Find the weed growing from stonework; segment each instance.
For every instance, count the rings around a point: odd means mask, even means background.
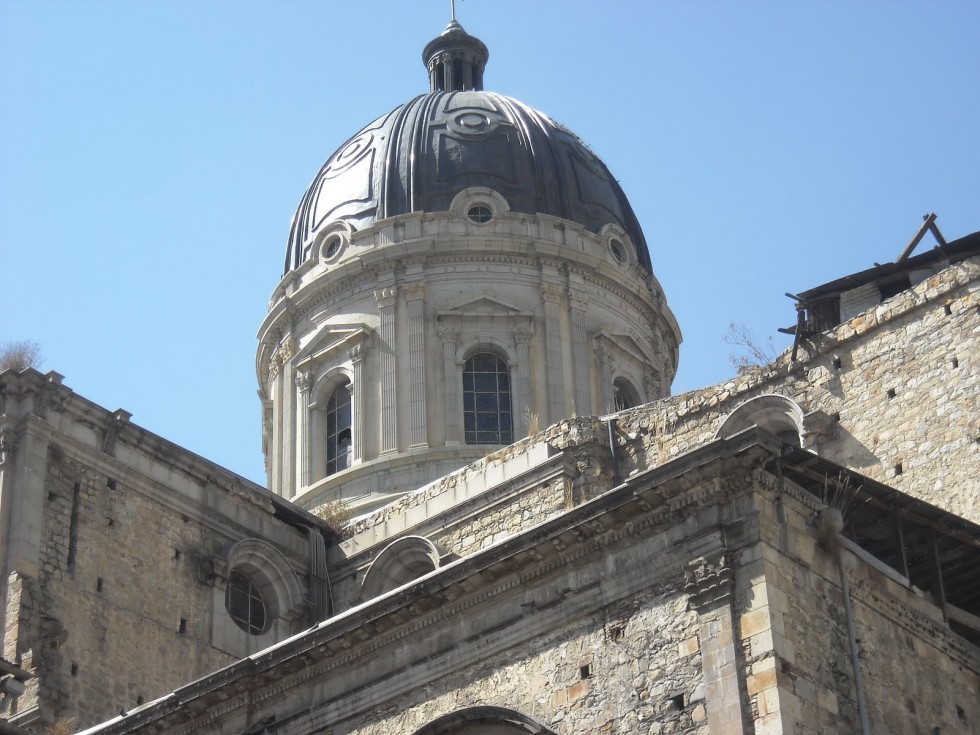
[[[765,367],[773,365],[777,360],[779,353],[771,336],[766,341],[760,341],[751,329],[744,324],[732,322],[729,326],[728,331],[723,337],[724,342],[738,349],[738,352],[729,353],[729,363],[740,373],[756,367]]]
[[[19,371],[29,368],[38,368],[43,361],[40,343],[29,340],[7,342],[0,344],[0,372],[8,369]]]
[[[325,522],[326,524],[339,533],[344,525],[353,517],[354,513],[350,506],[345,502],[341,500],[335,500],[315,508],[310,511],[311,513]]]

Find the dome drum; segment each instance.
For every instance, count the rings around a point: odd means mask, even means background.
[[[603,415],[667,396],[676,371],[680,332],[654,276],[644,235],[628,200],[605,164],[576,136],[541,113],[516,100],[481,89],[486,47],[453,22],[424,52],[432,88],[364,127],[329,157],[302,198],[291,225],[283,277],[262,327],[256,368],[263,400],[263,444],[272,490],[309,507],[336,499],[365,512],[565,418]]]

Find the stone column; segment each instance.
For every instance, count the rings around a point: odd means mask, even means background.
[[[561,344],[560,306],[564,289],[560,285],[546,284],[541,287],[544,303],[546,340],[548,394],[548,423],[554,423],[566,417],[564,394],[563,362]]]
[[[267,372],[268,394],[272,405],[277,408],[273,410],[268,431],[268,440],[269,452],[267,456],[267,461],[269,469],[269,490],[281,496],[284,495],[282,472],[282,448],[283,436],[282,413],[282,397],[279,378],[280,374],[279,349],[275,348],[270,357]]]
[[[299,428],[297,449],[299,473],[299,487],[306,487],[310,484],[313,477],[312,470],[311,449],[313,445],[315,430],[315,422],[311,420],[310,409],[310,393],[311,383],[309,370],[297,370],[294,377],[294,381],[298,395],[298,420]]]
[[[611,413],[615,411],[613,396],[613,360],[607,348],[600,344],[596,348],[595,352],[599,366],[599,375],[600,385],[599,398],[601,402],[600,412]]]
[[[409,359],[410,437],[410,447],[428,447],[426,419],[426,376],[424,326],[425,282],[413,282],[405,285],[407,312],[408,317]]]
[[[691,561],[685,573],[685,591],[690,595],[691,603],[698,615],[700,644],[703,666],[705,707],[710,735],[741,735],[745,732],[744,719],[748,703],[740,679],[733,606],[734,592],[734,575],[722,547],[712,543],[713,548]],[[721,541],[720,534],[712,534],[711,542]]]
[[[513,334],[516,347],[517,360],[515,380],[516,384],[516,403],[514,407],[517,411],[516,424],[519,430],[519,435],[515,435],[514,440],[522,438],[530,433],[530,419],[534,411],[531,394],[530,342],[533,336],[533,330],[529,327],[521,327],[515,329]]]
[[[352,438],[351,465],[358,464],[364,460],[364,446],[365,424],[364,402],[365,388],[363,380],[364,357],[368,348],[366,343],[362,342],[349,350],[348,354],[352,363],[351,400],[351,420]]]
[[[573,364],[575,383],[575,397],[574,416],[587,416],[592,414],[589,385],[589,370],[590,366],[585,317],[588,304],[588,298],[583,292],[570,292],[572,339],[572,354],[577,357]]]
[[[284,497],[291,498],[297,493],[299,477],[296,466],[297,451],[294,443],[298,437],[298,423],[296,414],[297,404],[297,395],[293,387],[294,383],[293,368],[290,361],[295,354],[297,347],[296,340],[290,335],[283,340],[279,350],[280,372],[279,376],[280,392],[281,438],[281,493]]]
[[[379,374],[381,391],[380,434],[379,453],[383,454],[398,450],[397,424],[397,384],[396,361],[395,306],[397,292],[394,286],[374,290],[374,294],[380,314],[379,341],[379,359],[380,367]]]
[[[446,446],[457,446],[463,442],[462,411],[460,400],[462,388],[461,377],[456,358],[460,335],[460,328],[447,326],[442,328],[438,333],[443,346],[443,377],[445,406]]]

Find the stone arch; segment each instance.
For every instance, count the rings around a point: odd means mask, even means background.
[[[491,706],[478,706],[455,711],[439,718],[419,729],[412,735],[525,735],[529,734],[554,735],[553,731],[533,719],[513,710]]]
[[[509,351],[485,340],[463,353],[464,357],[460,364],[460,377],[462,388],[464,443],[469,444],[509,444],[513,442],[515,425],[514,390],[514,366]]]
[[[422,576],[438,568],[440,564],[438,549],[428,540],[420,536],[408,536],[396,540],[384,548],[374,560],[366,572],[362,585],[362,599],[366,600],[376,597]]]
[[[780,439],[802,447],[803,423],[803,411],[796,402],[784,396],[773,394],[767,394],[747,400],[732,411],[723,421],[715,438],[728,438],[741,431],[756,426],[777,435]]]
[[[354,442],[356,423],[361,417],[354,415],[354,392],[362,388],[355,385],[350,369],[345,365],[331,368],[319,376],[311,391],[311,400],[308,406],[308,417],[306,434],[308,465],[305,469],[309,480],[313,482],[347,469],[351,466],[354,457],[361,456],[363,449]],[[347,390],[346,425],[333,431],[328,426],[334,395],[340,390]],[[341,434],[346,436],[345,448],[339,447]]]
[[[266,542],[256,538],[248,538],[237,542],[230,547],[225,556],[228,576],[234,571],[241,571],[253,580],[261,592],[269,608],[268,614],[272,618],[291,619],[303,610],[305,599],[304,591],[296,574],[281,552]]]
[[[625,410],[638,407],[645,402],[641,393],[634,380],[624,374],[620,373],[614,378],[612,387],[613,403],[613,410],[617,412],[621,410]]]

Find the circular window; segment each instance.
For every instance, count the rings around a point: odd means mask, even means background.
[[[619,240],[614,238],[609,241],[609,248],[615,260],[620,263],[627,263],[627,253],[624,244]]]
[[[336,256],[340,251],[343,242],[339,236],[334,236],[328,239],[324,247],[324,259],[328,260]]]
[[[490,221],[493,216],[493,211],[485,205],[481,204],[477,204],[468,209],[467,216],[471,221],[478,224],[482,224]]]
[[[229,578],[226,593],[226,607],[231,617],[238,626],[251,635],[258,635],[265,631],[266,623],[266,605],[260,590],[258,586],[252,578],[240,571],[234,569]]]

